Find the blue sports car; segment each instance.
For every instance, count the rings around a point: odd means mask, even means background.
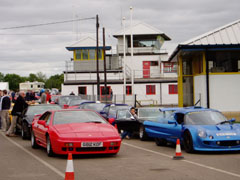
[[[240,150],[240,124],[232,124],[236,119],[227,120],[223,114],[216,110],[198,107],[198,108],[191,107],[189,108],[185,108],[175,111],[168,119],[164,119],[160,122],[154,122],[146,121],[144,122],[145,130],[149,137],[155,138],[155,141],[158,146],[166,145],[167,141],[174,142],[179,138],[181,142],[184,146],[186,152],[190,153],[194,151],[233,151]]]

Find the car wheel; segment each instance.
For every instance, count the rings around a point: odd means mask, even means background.
[[[139,132],[139,137],[141,141],[147,140],[149,138],[145,130],[145,127],[142,125],[140,125]]]
[[[168,143],[167,142],[165,139],[161,138],[155,138],[155,142],[157,146],[164,146]]]
[[[22,139],[28,139],[29,137],[29,130],[28,126],[26,122],[23,122],[22,125],[21,129],[21,133]]]
[[[51,142],[49,136],[47,136],[47,155],[50,157],[54,156],[54,151],[53,153]]]
[[[191,153],[194,152],[193,146],[193,142],[191,133],[188,131],[187,130],[184,134],[184,138],[183,136],[184,140],[184,146],[185,150],[187,153]]]
[[[37,148],[40,146],[36,143],[36,139],[32,130],[31,137],[31,144],[32,148],[36,149]]]

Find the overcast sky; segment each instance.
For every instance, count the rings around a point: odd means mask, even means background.
[[[166,42],[164,47],[171,53],[178,44],[199,35],[224,25],[240,19],[240,0],[149,0],[90,0],[86,1],[82,0],[0,0],[0,72],[5,74],[10,73],[15,73],[23,76],[27,76],[31,73],[42,72],[48,76],[61,73],[65,68],[65,61],[69,61],[73,54],[64,48],[87,34],[95,36],[95,20],[84,20],[78,22],[78,31],[76,23],[68,23],[28,28],[23,28],[3,30],[4,28],[45,23],[68,20],[75,18],[86,18],[95,17],[98,13],[100,21],[100,28],[105,27],[108,38],[108,44],[115,44],[116,42],[112,35],[121,29],[121,17],[125,16],[129,20],[129,7],[133,5],[133,20],[142,21],[164,32],[173,40]]]

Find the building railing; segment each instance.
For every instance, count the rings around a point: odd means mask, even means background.
[[[123,104],[127,104],[131,106],[143,107],[144,106],[155,106],[172,107],[176,107],[179,105],[175,102],[177,101],[169,101],[169,100],[166,96],[156,95],[154,97],[146,95],[130,95],[116,94],[111,95],[99,95],[101,96],[93,95],[79,95],[82,99],[86,99],[90,101],[100,101],[100,102],[109,104],[110,103]]]

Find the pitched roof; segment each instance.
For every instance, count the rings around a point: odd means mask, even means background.
[[[93,48],[91,49],[96,48],[96,39],[93,38],[88,36],[89,37],[85,37],[81,39],[73,44],[65,48],[68,50],[80,49]],[[103,48],[103,44],[100,40],[99,43],[99,48]],[[106,49],[111,49],[111,46],[107,46],[106,44]]]
[[[159,35],[163,36],[165,40],[171,40],[165,33],[147,24],[142,22],[139,22],[137,23],[132,26],[132,31],[133,35]],[[130,35],[131,33],[131,27],[127,27],[125,30],[125,35]],[[115,37],[123,36],[123,30],[120,31],[113,35]]]
[[[216,45],[235,44],[240,44],[240,19],[236,21],[218,28],[213,30],[194,38],[180,44],[183,45]]]
[[[191,39],[182,43],[180,43],[170,56],[168,60],[168,61],[172,61],[172,60],[176,61],[176,56],[181,49],[193,49],[191,48],[200,49],[205,47],[210,48],[219,48],[223,49],[230,48],[240,48],[240,19],[238,20],[233,22],[213,30],[199,36]]]

